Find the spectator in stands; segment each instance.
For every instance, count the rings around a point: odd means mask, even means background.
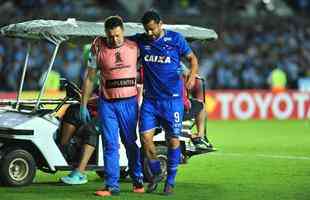
[[[281,68],[277,67],[275,67],[271,72],[269,78],[268,76],[268,81],[270,85],[272,92],[274,92],[276,93],[285,91],[286,87],[287,79],[286,74]]]

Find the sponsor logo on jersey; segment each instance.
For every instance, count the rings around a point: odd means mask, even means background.
[[[171,58],[169,56],[165,56],[149,55],[145,55],[144,57],[144,61],[148,62],[161,63],[165,63],[163,64],[170,63],[171,63]]]
[[[171,41],[173,39],[170,37],[165,37],[163,38],[165,42],[167,41]]]

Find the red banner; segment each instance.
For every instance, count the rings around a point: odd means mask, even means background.
[[[289,91],[278,93],[273,93],[269,91],[259,90],[208,90],[206,94],[206,111],[207,109],[209,119],[239,119],[243,120],[250,119],[310,119],[310,92]],[[11,99],[16,97],[16,93],[0,93],[0,99]]]
[[[15,96],[17,96],[15,92],[0,92],[0,99],[13,99],[17,97]]]
[[[294,91],[289,91],[278,93],[273,93],[269,91],[255,90],[238,90],[222,91],[213,90],[207,91],[206,98],[207,105],[206,108],[209,119],[239,119],[243,120],[250,119],[310,119],[310,93]]]

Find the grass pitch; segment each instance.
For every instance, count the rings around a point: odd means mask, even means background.
[[[212,121],[208,122],[208,127],[209,137],[214,144],[219,150],[216,152],[192,157],[187,164],[180,166],[177,178],[177,183],[174,195],[169,197],[159,195],[163,188],[163,183],[158,189],[158,193],[150,194],[133,194],[131,191],[131,184],[127,181],[121,183],[122,195],[115,197],[110,197],[107,199],[128,199],[132,200],[139,199],[151,199],[206,200],[210,199],[215,200],[219,199],[232,200],[252,200],[257,199],[264,200],[269,199],[290,200],[294,199],[299,200],[306,200],[310,199],[310,121],[305,120],[303,121]],[[69,200],[102,199],[93,195],[94,191],[103,185],[102,181],[98,178],[94,172],[88,172],[89,184],[78,186],[65,186],[58,183],[58,178],[68,173],[64,172],[60,172],[54,175],[46,174],[38,171],[35,181],[32,185],[26,187],[16,188],[0,187],[0,200],[26,200],[31,199],[58,200]]]

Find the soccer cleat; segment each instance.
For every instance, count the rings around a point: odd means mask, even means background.
[[[145,192],[144,187],[141,188],[137,187],[133,187],[133,192],[136,193],[144,193]]]
[[[173,194],[173,186],[167,183],[165,183],[163,194],[163,195],[168,196]]]
[[[146,192],[149,193],[151,193],[155,191],[157,187],[159,182],[163,180],[164,177],[160,175],[162,174],[157,174],[159,175],[154,175],[152,180],[148,185]]]
[[[145,192],[143,182],[142,181],[140,182],[134,182],[133,185],[133,192],[136,193],[144,193]]]
[[[212,145],[211,143],[206,141],[203,139],[199,137],[195,138],[193,138],[192,141],[198,151],[199,150],[211,152],[216,150]]]
[[[113,189],[109,188],[105,187],[107,188],[101,189],[95,192],[95,195],[103,197],[111,196],[115,196],[119,195],[120,191],[117,189]]]
[[[103,197],[109,196],[113,196],[112,195],[111,191],[107,190],[99,190],[95,192],[95,195]]]
[[[205,144],[201,143],[196,143],[198,144],[195,144],[196,149],[201,150],[208,150],[208,148]]]
[[[136,193],[144,193],[145,191],[143,186],[141,187],[134,186],[133,188],[133,192]]]
[[[198,137],[194,138],[193,137],[192,141],[195,146],[198,150],[207,150],[208,149],[206,145],[203,141],[202,138]]]
[[[61,182],[66,183],[64,184],[75,185],[86,184],[88,182],[87,177],[87,176],[82,174],[80,171],[76,170],[72,171],[68,176],[62,177],[60,178]]]
[[[208,140],[206,141],[203,139],[201,139],[201,143],[203,143],[207,148],[207,149],[209,152],[216,151],[216,148],[214,147],[213,146]]]

